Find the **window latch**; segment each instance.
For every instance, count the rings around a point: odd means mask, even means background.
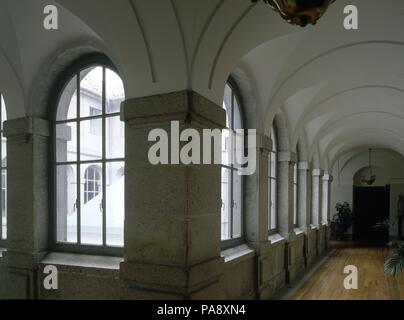
[[[77,198],[73,206],[73,212],[76,212],[77,208]]]
[[[103,208],[103,202],[101,202],[99,208],[101,213],[102,212],[104,211]]]

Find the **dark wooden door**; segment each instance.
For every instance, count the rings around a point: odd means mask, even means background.
[[[373,227],[378,223],[389,219],[389,209],[390,187],[354,187],[354,222],[353,239],[356,241],[366,241],[387,244],[389,237],[389,233],[387,229],[377,229]]]

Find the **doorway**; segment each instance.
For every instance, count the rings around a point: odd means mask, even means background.
[[[354,216],[353,241],[364,241],[374,243],[386,244],[389,240],[389,231],[386,229],[377,229],[373,227],[378,223],[389,219],[390,187],[386,186],[387,187],[354,187]]]

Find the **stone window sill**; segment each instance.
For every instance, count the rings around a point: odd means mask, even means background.
[[[295,228],[294,231],[295,235],[297,236],[305,233],[304,232],[304,231],[299,228]]]
[[[74,254],[62,253],[49,253],[41,262],[42,265],[51,265],[69,267],[89,268],[93,269],[110,270],[119,270],[120,264],[123,260],[122,258],[103,256],[95,256]]]
[[[275,234],[273,235],[272,235],[268,237],[268,241],[269,241],[271,245],[274,245],[282,243],[284,240],[285,242],[285,238],[283,237],[279,234]]]
[[[250,248],[249,246],[245,245],[242,245],[222,251],[221,256],[225,261],[225,263],[236,262],[240,262],[253,257],[255,256],[255,251]]]

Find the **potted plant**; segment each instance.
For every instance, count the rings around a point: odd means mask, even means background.
[[[403,273],[404,269],[404,240],[394,240],[389,242],[388,246],[393,249],[393,252],[386,260],[384,268],[386,273],[393,276],[399,276]],[[390,221],[389,219],[385,221],[377,224],[374,228],[383,228],[392,229],[395,227],[396,223]]]
[[[336,240],[343,240],[344,235],[353,224],[353,215],[348,202],[344,202],[342,203],[337,203],[336,206],[337,213],[333,217],[331,221],[331,226],[330,224],[332,238]]]

